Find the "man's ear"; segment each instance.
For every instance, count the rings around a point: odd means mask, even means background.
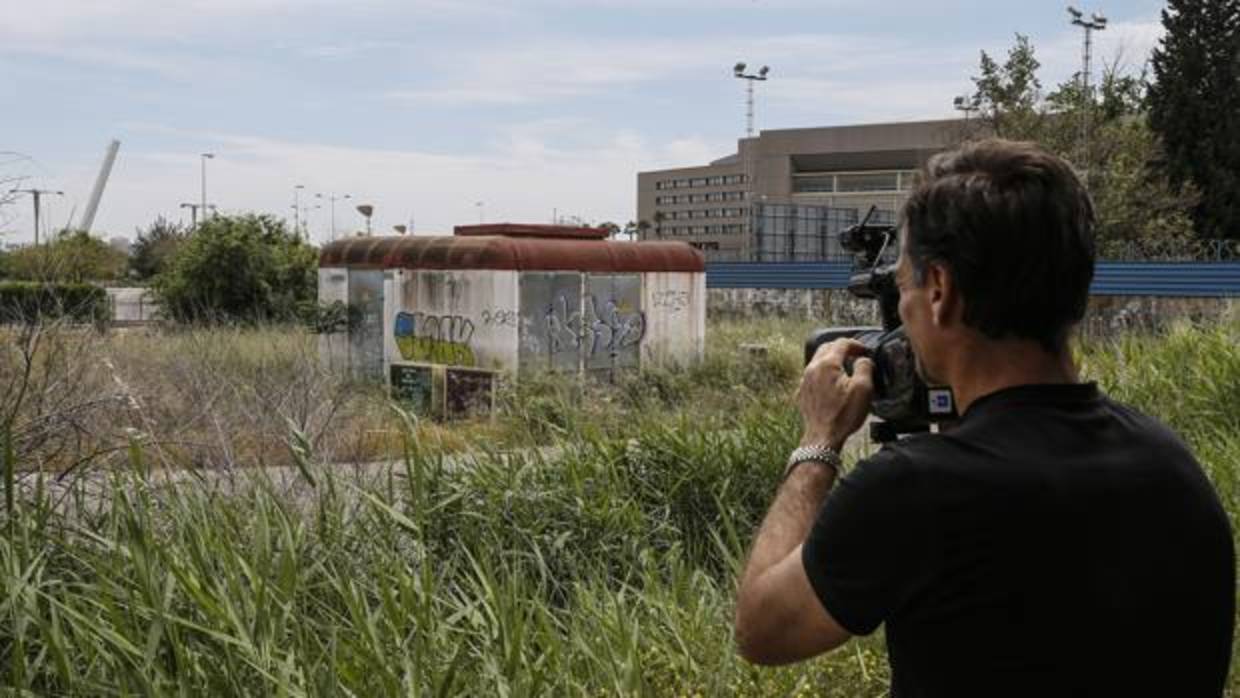
[[[927,289],[932,321],[936,326],[944,327],[956,324],[961,318],[963,305],[958,289],[948,267],[940,263],[930,262],[927,266]]]

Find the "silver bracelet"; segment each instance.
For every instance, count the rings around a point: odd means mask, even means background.
[[[782,478],[786,480],[794,468],[803,462],[812,461],[829,466],[834,472],[837,479],[845,474],[846,468],[838,451],[826,445],[812,445],[799,447],[793,450],[786,465]]]

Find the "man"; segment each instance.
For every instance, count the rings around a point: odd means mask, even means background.
[[[962,419],[951,431],[908,437],[863,460],[844,478],[838,450],[865,420],[872,391],[872,362],[857,357],[850,376],[843,364],[864,351],[859,343],[844,339],[822,347],[806,370],[797,396],[805,431],[755,542],[737,592],[736,635],[741,654],[757,664],[781,664],[815,656],[884,625],[895,696],[1219,696],[1226,680],[1235,612],[1235,557],[1228,521],[1208,480],[1182,441],[1158,422],[1104,397],[1093,383],[1080,383],[1068,344],[1069,331],[1084,315],[1094,262],[1092,204],[1067,164],[1032,145],[992,139],[934,157],[904,209],[897,275],[900,315],[926,381],[952,386]]]

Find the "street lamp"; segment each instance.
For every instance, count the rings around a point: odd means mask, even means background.
[[[41,208],[41,197],[48,194],[60,196],[64,195],[63,191],[32,188],[33,189],[14,189],[10,190],[10,194],[17,194],[26,193],[32,196],[34,211],[34,243],[36,247],[39,243],[40,214]]]
[[[735,78],[746,80],[747,92],[747,136],[752,138],[754,130],[754,83],[758,81],[766,81],[770,68],[764,64],[756,74],[748,74],[745,72],[747,65],[743,62],[738,62],[733,69]]]
[[[356,205],[356,210],[365,218],[366,224],[366,235],[368,236],[372,235],[371,220],[374,210],[373,205],[367,204]]]
[[[967,96],[956,96],[953,101],[954,107],[957,111],[962,111],[965,115],[965,120],[967,124],[971,112],[977,108]]]
[[[330,240],[334,241],[336,237],[335,212],[335,201],[351,199],[351,194],[345,194],[341,195],[331,194],[325,195],[321,193],[316,193],[316,198],[328,200],[330,204],[331,225]]]
[[[201,204],[191,203],[181,203],[179,207],[183,209],[187,208],[191,210],[191,228],[196,227],[197,223],[199,210],[201,210],[204,222],[205,223],[207,211],[216,209],[215,205],[210,204],[203,208]]]
[[[201,171],[201,199],[200,203],[203,214],[204,222],[206,218],[207,204],[206,181],[206,161],[215,157],[215,153],[200,153]]]
[[[483,224],[484,216],[484,205],[485,205],[483,201],[478,201],[474,203],[478,211],[479,221],[479,225]]]
[[[293,206],[294,214],[294,231],[297,236],[302,236],[303,232],[300,226],[300,206],[299,199],[300,191],[305,188],[305,185],[299,184],[294,185],[294,202]]]

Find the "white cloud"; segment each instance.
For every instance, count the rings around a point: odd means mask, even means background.
[[[352,148],[224,134],[198,134],[196,138],[211,142],[217,157],[207,163],[208,198],[224,211],[267,211],[292,218],[293,184],[307,185],[302,201],[324,206],[310,215],[311,233],[324,240],[330,226],[330,207],[312,193],[352,194],[352,199],[336,203],[337,232],[358,229],[362,222],[353,205],[366,202],[375,205],[374,227],[381,232],[414,216],[419,233],[450,233],[453,225],[477,221],[476,201],[483,201],[487,221],[548,222],[553,210],[595,221],[629,221],[635,214],[636,171],[705,161],[726,152],[731,145],[690,138],[653,145],[630,130],[603,130],[596,124],[571,120],[553,120],[513,126],[503,143],[487,154],[472,156],[443,155],[416,151]],[[135,227],[147,225],[158,215],[189,220],[178,204],[200,200],[199,149],[180,151],[122,152],[105,193],[95,225],[95,233],[132,236]],[[64,169],[57,181],[68,194],[50,213],[59,227],[75,206],[79,213],[93,181],[95,162]],[[29,239],[29,220],[13,221],[17,239]],[[556,133],[584,144],[573,148],[562,147]]]
[[[505,42],[444,61],[433,72],[440,76],[440,84],[388,90],[382,97],[407,104],[448,106],[533,103],[552,99],[596,95],[618,87],[660,82],[668,84],[716,78],[722,83],[731,79],[731,68],[737,55],[761,56],[772,67],[771,84],[802,79],[825,72],[859,81],[861,71],[899,70],[927,58],[898,41],[836,35],[797,34],[776,36],[698,36],[690,38],[651,38],[601,37],[539,42]]]

